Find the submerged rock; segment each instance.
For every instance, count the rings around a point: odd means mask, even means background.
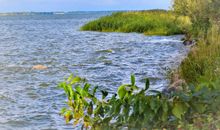
[[[173,74],[171,81],[171,83],[168,89],[167,88],[167,92],[178,91],[183,91],[185,85],[186,87],[187,83],[186,82],[183,78],[182,80],[180,76],[178,73],[174,73],[176,74]]]
[[[195,44],[195,41],[191,40],[186,40],[182,43],[186,46],[191,46]]]
[[[44,70],[48,68],[47,66],[41,65],[34,65],[32,68],[32,69],[37,70]]]
[[[183,86],[187,85],[186,84],[185,80],[181,79],[178,80],[173,83],[172,83],[168,89],[170,91],[182,91],[183,90]]]

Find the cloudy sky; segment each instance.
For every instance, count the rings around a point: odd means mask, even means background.
[[[0,12],[9,12],[30,11],[36,11],[40,12],[49,11],[93,11],[112,10],[133,10],[154,9],[169,9],[171,5],[171,0],[0,0]]]

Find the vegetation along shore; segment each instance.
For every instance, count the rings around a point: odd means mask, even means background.
[[[113,13],[112,15],[108,16],[101,17],[100,19],[92,21],[81,27],[81,30],[86,31],[91,31],[112,32],[125,32],[127,33],[132,32],[143,33],[147,35],[167,35],[182,34],[184,33],[186,28],[188,28],[191,24],[190,20],[188,16],[184,16],[176,17],[172,11],[158,10],[150,10],[148,11],[139,11],[119,12]]]
[[[173,88],[164,93],[156,91],[149,91],[149,81],[147,78],[144,89],[139,88],[135,83],[135,76],[131,75],[131,83],[119,86],[117,93],[107,98],[109,92],[98,90],[82,78],[75,76],[71,76],[65,81],[59,84],[59,87],[63,88],[68,98],[67,108],[62,109],[61,113],[65,118],[67,122],[73,120],[74,124],[82,124],[82,127],[94,129],[120,129],[125,128],[132,129],[188,129],[202,129],[206,130],[213,129],[220,129],[220,78],[220,7],[220,0],[174,0],[172,9],[169,11],[158,11],[124,12],[113,13],[112,15],[103,17],[97,20],[88,23],[81,28],[81,30],[92,31],[102,31],[107,32],[111,31],[118,32],[134,32],[143,33],[147,35],[162,35],[185,34],[185,39],[189,41],[196,41],[196,45],[193,46],[187,57],[173,74],[175,80],[172,82],[177,82],[181,79],[181,83],[174,85]],[[96,97],[96,91],[102,92],[102,100]],[[154,93],[146,95],[146,92]]]

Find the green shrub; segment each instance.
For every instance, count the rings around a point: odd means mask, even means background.
[[[100,91],[102,95],[102,98],[97,98],[96,91],[97,93],[97,87],[91,89],[91,85],[81,78],[76,76],[75,77],[72,75],[65,81],[59,84],[59,88],[63,88],[68,98],[68,103],[67,101],[68,108],[63,108],[61,113],[65,118],[67,123],[72,120],[74,123],[74,125],[80,124],[84,127],[98,130],[105,129],[121,129],[125,127],[138,129],[143,128],[151,129],[154,128],[166,128],[173,129],[179,126],[183,128],[185,127],[185,123],[189,124],[193,123],[194,116],[196,116],[209,112],[213,109],[215,110],[219,108],[214,105],[219,97],[220,91],[216,88],[219,88],[219,82],[215,82],[203,84],[196,87],[192,86],[184,87],[184,91],[179,91],[169,93],[171,94],[162,93],[157,91],[149,90],[149,81],[150,80],[146,79],[146,83],[144,88],[140,88],[135,85],[135,78],[132,74],[130,84],[125,84],[120,86],[116,94],[111,95],[108,97],[108,92],[104,91]],[[145,95],[147,91],[149,94]]]
[[[188,56],[182,63],[180,67],[179,71],[183,79],[184,79],[190,84],[199,85],[197,84],[202,84],[205,82],[210,82],[214,81],[219,80],[220,74],[220,68],[219,70],[220,64],[220,28],[219,23],[220,17],[219,13],[220,0],[174,0],[174,4],[173,6],[174,10],[178,15],[182,15],[189,16],[191,20],[192,24],[191,28],[188,28],[188,39],[192,38],[191,37],[196,39],[196,45],[191,50]],[[195,121],[193,125],[185,125],[185,129],[215,129],[219,128],[220,120],[220,113],[219,109],[215,109],[210,112],[196,117],[197,121]],[[216,104],[219,105],[220,99],[218,98],[212,105]],[[198,125],[200,127],[194,127]]]
[[[203,80],[210,81],[217,80],[220,75],[220,67],[219,69],[220,63],[220,33],[219,29],[217,25],[213,25],[213,26],[210,30],[209,28],[208,34],[206,39],[201,39],[197,42],[197,46],[193,47],[187,58],[183,61],[180,67],[180,72],[183,78],[189,83],[193,83],[197,84],[201,82],[203,82]]]

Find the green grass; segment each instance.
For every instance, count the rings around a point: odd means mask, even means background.
[[[207,36],[204,37],[206,38],[200,38],[198,42],[197,41],[197,45],[192,48],[188,56],[182,63],[179,69],[179,72],[182,78],[185,79],[188,84],[195,84],[193,85],[203,84],[210,87],[212,87],[206,84],[209,82],[213,83],[219,80],[220,74],[220,28],[216,25],[212,25],[212,26],[208,31]],[[213,107],[209,106],[207,107],[212,109],[210,112],[206,112],[205,114],[198,114],[198,117],[194,118],[197,119],[192,123],[194,124],[184,124],[186,130],[187,129],[201,129],[203,130],[216,129],[220,128],[220,113],[219,109],[220,99],[218,95],[218,99],[212,99],[215,100],[214,104],[216,109],[213,109]],[[215,87],[219,90],[219,85],[220,83]]]
[[[184,33],[186,28],[190,28],[188,27],[192,25],[188,17],[184,17],[182,16],[177,18],[173,13],[169,11],[153,10],[151,11],[141,11],[125,12],[121,12],[113,13],[112,15],[108,16],[101,17],[100,19],[92,21],[81,27],[81,30],[86,31],[90,31],[111,32],[123,32],[127,33],[132,32],[143,33],[147,35],[169,35],[182,34]]]
[[[199,40],[197,44],[197,46],[193,47],[187,58],[183,61],[180,67],[180,73],[183,79],[184,79],[189,83],[197,84],[201,82],[208,81],[213,81],[217,79],[220,75],[220,35],[219,28],[217,25],[213,25],[213,27],[208,31],[207,38]]]

